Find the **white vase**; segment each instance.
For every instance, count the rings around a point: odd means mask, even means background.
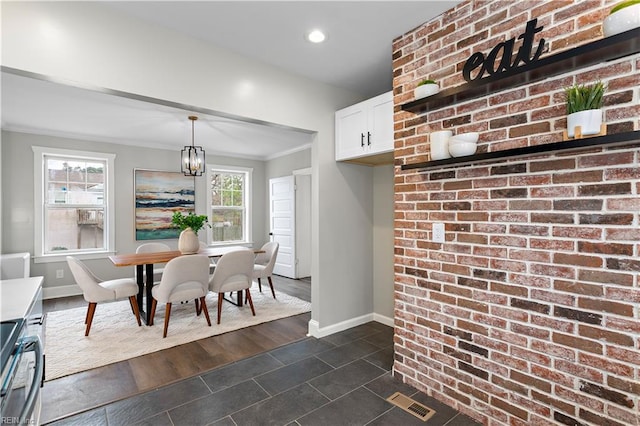
[[[448,130],[444,130],[442,131],[435,131],[430,134],[430,148],[431,160],[437,160],[450,158],[451,156],[449,152],[449,140],[452,135],[452,131]]]
[[[602,121],[602,109],[594,109],[592,110],[587,110],[569,114],[567,117],[567,132],[569,137],[575,137],[575,128],[580,125],[581,128],[581,133],[583,136],[588,135],[600,134]]]
[[[429,84],[425,84],[417,87],[414,89],[414,95],[415,99],[417,99],[425,97],[430,96],[439,92],[439,88],[438,84],[434,84],[430,83]]]
[[[179,239],[178,246],[179,251],[183,254],[193,254],[198,252],[200,247],[199,240],[195,232],[189,227],[180,233]]]
[[[613,35],[628,31],[635,28],[640,27],[640,3],[638,3],[621,9],[606,17],[603,22],[603,33],[605,37],[609,37]]]

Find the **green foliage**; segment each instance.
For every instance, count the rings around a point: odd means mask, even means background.
[[[620,10],[625,8],[636,4],[640,4],[640,0],[627,0],[629,1],[624,1],[618,4],[611,9],[610,14],[612,14]]]
[[[565,88],[566,99],[567,103],[567,114],[571,114],[577,112],[594,109],[600,109],[603,105],[603,97],[606,89],[604,84],[599,81],[591,85],[576,85]]]
[[[417,86],[421,86],[427,84],[435,84],[437,83],[433,80],[429,79],[426,79],[419,82]]]
[[[176,227],[180,228],[180,230],[185,230],[186,228],[190,228],[197,234],[200,229],[202,229],[205,225],[210,227],[210,224],[208,224],[208,217],[205,215],[197,215],[191,212],[184,216],[181,212],[175,211],[172,217],[172,223]]]

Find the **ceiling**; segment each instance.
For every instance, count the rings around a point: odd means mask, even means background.
[[[458,1],[424,1],[164,1],[108,2],[103,3],[120,12],[175,30],[295,74],[370,97],[392,89],[391,44],[393,39],[451,8]],[[193,106],[175,105],[165,102],[156,103],[85,89],[3,72],[2,77],[2,129],[100,141],[177,149],[190,140],[191,128],[186,116],[199,109]],[[202,145],[207,153],[265,159],[300,149],[310,144],[311,135],[303,131],[221,117],[201,109],[195,130],[196,145]],[[305,33],[315,28],[323,29],[329,35],[324,44],[316,45],[303,40]]]
[[[197,112],[197,108],[184,108],[114,95],[3,72],[2,77],[2,128],[11,131],[165,149],[180,149],[191,142],[191,123],[187,117],[194,114],[199,118],[194,124],[194,140],[196,146],[202,146],[207,154],[223,155],[257,159],[266,159],[303,149],[311,143],[311,134],[299,130],[255,123]]]

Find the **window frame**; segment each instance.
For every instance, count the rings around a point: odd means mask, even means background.
[[[115,176],[114,167],[116,154],[63,149],[48,147],[33,146],[34,172],[34,263],[45,263],[66,261],[66,256],[72,255],[82,259],[101,259],[115,253]],[[47,188],[44,181],[45,177],[44,169],[45,163],[45,156],[92,161],[104,161],[106,165],[104,184],[104,211],[105,241],[104,248],[93,250],[86,250],[78,251],[72,250],[64,251],[59,254],[45,254],[45,233],[46,207],[45,203]]]
[[[212,212],[214,208],[212,204],[211,183],[213,173],[245,173],[244,206],[244,240],[240,241],[213,241],[213,229],[207,226],[207,244],[211,246],[246,245],[252,244],[252,202],[251,204],[253,189],[253,168],[225,165],[207,164],[206,179],[206,189],[207,215],[209,223],[213,223],[213,219]]]

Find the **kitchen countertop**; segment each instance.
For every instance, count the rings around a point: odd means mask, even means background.
[[[37,277],[21,278],[16,279],[0,280],[0,321],[5,321],[24,318],[29,312],[38,292],[42,286],[43,280],[42,276]]]

